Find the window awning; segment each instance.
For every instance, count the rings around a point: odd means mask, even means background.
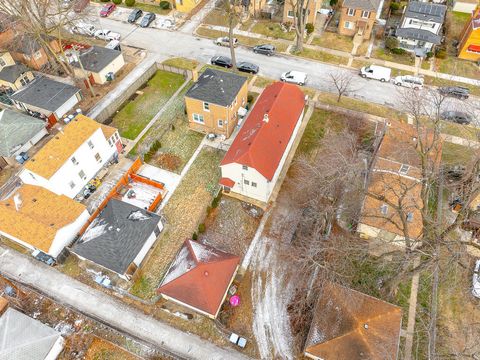
[[[472,52],[480,53],[480,45],[473,45],[473,44],[468,46],[467,51]]]

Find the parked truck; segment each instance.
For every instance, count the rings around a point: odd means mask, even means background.
[[[392,69],[381,66],[375,65],[371,65],[363,67],[360,70],[360,75],[364,78],[370,78],[382,81],[382,82],[386,82],[390,81],[391,74],[391,70]]]

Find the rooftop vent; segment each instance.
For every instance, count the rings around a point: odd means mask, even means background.
[[[269,117],[268,113],[265,113],[263,119],[264,122],[267,123],[269,122]]]

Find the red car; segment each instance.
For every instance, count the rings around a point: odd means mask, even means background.
[[[101,9],[100,14],[101,17],[106,17],[112,13],[116,8],[116,5],[112,3],[108,3],[110,4],[107,4]]]

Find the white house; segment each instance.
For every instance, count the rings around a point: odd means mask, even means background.
[[[414,1],[410,1],[407,6],[402,19],[402,23],[396,31],[396,35],[399,41],[399,46],[404,49],[413,52],[418,56],[425,56],[427,52],[431,51],[434,45],[439,45],[442,41],[442,35],[441,30],[444,22],[447,7],[445,5]]]
[[[254,107],[236,137],[221,163],[222,176],[220,183],[226,193],[231,192],[267,203],[274,188],[301,124],[305,105],[305,96],[298,86],[291,84],[276,82],[265,89],[258,99]]]
[[[121,147],[120,138],[116,129],[100,124],[84,115],[78,115],[69,123],[29,160],[25,164],[19,176],[24,183],[43,187],[57,194],[63,194],[73,199],[97,173],[107,163],[116,155]]]
[[[85,224],[90,216],[85,206],[63,195],[58,195],[40,187],[25,184],[15,190],[5,199],[0,202],[0,235],[4,236],[30,250],[39,250],[55,258],[62,252],[65,247],[70,245],[80,230]]]

